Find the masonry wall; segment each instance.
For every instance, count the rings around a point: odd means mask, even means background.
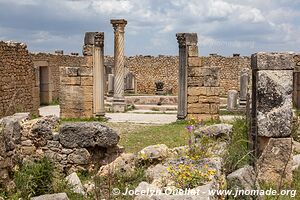
[[[80,56],[62,55],[57,55],[46,53],[31,53],[31,57],[34,62],[37,61],[46,61],[50,70],[50,78],[52,86],[51,88],[52,90],[52,101],[55,101],[59,99],[60,77],[60,73],[59,68],[62,66],[70,67],[75,66],[79,66],[84,65],[85,61],[84,57]]]
[[[0,116],[5,116],[13,114],[17,112],[30,112],[33,114],[38,114],[39,100],[39,89],[36,81],[35,70],[26,45],[21,43],[6,42],[0,41]]]
[[[133,72],[136,77],[137,81],[137,93],[142,94],[155,94],[155,81],[163,81],[165,84],[164,88],[167,89],[167,88],[171,90],[173,94],[178,94],[178,69],[179,61],[178,56],[160,56],[156,57],[152,56],[134,56],[132,57],[126,57],[126,64],[127,70]],[[226,96],[228,91],[232,89],[239,91],[239,77],[240,71],[244,68],[250,68],[250,57],[243,56],[227,57],[216,55],[218,56],[200,56],[202,65],[209,66],[220,66],[220,96]],[[107,68],[113,67],[113,57],[107,56],[105,58],[105,64]]]

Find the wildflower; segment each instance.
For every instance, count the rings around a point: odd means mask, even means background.
[[[185,128],[187,128],[188,132],[192,132],[194,128],[194,126],[193,125],[189,125]]]

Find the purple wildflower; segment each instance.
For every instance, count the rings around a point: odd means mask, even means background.
[[[194,126],[193,125],[189,125],[186,127],[189,132],[192,132],[194,128]]]

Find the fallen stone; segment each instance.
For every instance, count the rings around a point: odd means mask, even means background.
[[[72,191],[79,194],[85,195],[85,192],[82,184],[79,178],[75,172],[73,172],[73,173],[67,176],[66,179],[67,183],[72,187]]]
[[[69,200],[69,199],[66,193],[58,193],[54,194],[48,194],[35,197],[29,198],[32,200]]]
[[[292,169],[293,171],[298,169],[300,165],[300,154],[296,155],[294,155],[293,158],[293,164]]]
[[[233,190],[255,190],[259,189],[259,185],[257,181],[256,175],[253,167],[248,165],[245,166],[235,171],[228,175],[227,178],[228,188],[232,189]],[[241,195],[241,196],[234,197],[237,199],[253,199],[253,197]]]
[[[129,153],[125,154],[122,154],[112,162],[110,164],[102,166],[99,171],[98,174],[100,176],[105,176],[109,174],[110,173],[119,172],[127,174],[129,174],[135,171],[135,167],[136,155]]]
[[[112,147],[118,144],[119,140],[119,135],[112,129],[103,125],[98,122],[78,122],[76,123],[66,123],[61,126],[60,129],[59,139],[61,144],[65,147],[69,148],[84,147],[96,147],[94,146],[103,147]]]
[[[159,188],[163,188],[163,187],[175,185],[174,181],[173,181],[172,177],[167,168],[167,167],[161,164],[158,164],[154,166],[150,166],[146,171],[146,176],[149,177],[150,180],[152,180],[151,184]]]
[[[91,157],[90,153],[84,148],[80,148],[82,149],[77,149],[70,154],[68,156],[68,162],[70,163],[82,165],[87,164],[89,164]]]
[[[195,133],[196,137],[201,137],[201,135],[204,135],[212,137],[217,137],[228,136],[232,133],[233,129],[233,125],[227,124],[213,124],[215,125],[201,127],[197,129],[196,129],[194,133]]]
[[[164,144],[156,144],[158,145],[153,145],[146,147],[139,152],[138,153],[138,160],[141,161],[150,161],[148,162],[157,161],[161,161],[167,158],[168,156],[168,147]]]

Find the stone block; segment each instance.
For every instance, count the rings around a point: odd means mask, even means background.
[[[227,106],[227,110],[232,111],[232,110],[236,110],[237,109],[237,105],[238,93],[236,90],[230,90],[228,91]]]
[[[259,181],[264,182],[270,183],[278,187],[280,183],[281,178],[283,178],[283,183],[291,184],[292,180],[292,138],[271,138],[260,156],[257,161],[256,166]]]
[[[198,57],[198,46],[196,45],[191,45],[193,46],[188,46],[188,56],[191,57]]]
[[[91,67],[80,67],[78,71],[78,75],[81,76],[93,76],[93,68]]]
[[[195,67],[188,67],[187,72],[188,70],[188,77],[200,77],[201,75],[201,78],[204,74],[204,69],[201,67],[197,66]]]
[[[193,103],[197,103],[199,99],[199,97],[197,96],[189,96],[188,95],[187,100],[189,104]]]
[[[188,104],[188,113],[191,114],[206,113],[210,113],[210,104],[205,104],[196,103],[192,104]]]
[[[68,85],[80,85],[81,83],[81,78],[79,77],[61,77],[61,84]]]
[[[93,77],[81,77],[81,85],[84,86],[93,86]]]
[[[272,137],[285,137],[291,135],[292,121],[292,96],[293,86],[292,82],[293,78],[293,70],[281,70],[275,71],[267,70],[257,71],[257,77],[256,84],[257,88],[256,92],[257,100],[256,104],[257,122],[257,133],[259,136]]]
[[[189,119],[193,118],[191,117],[198,118],[205,121],[210,120],[217,120],[219,119],[219,115],[215,114],[190,114],[190,112],[187,116],[188,120]]]
[[[210,114],[218,114],[219,112],[219,108],[220,110],[219,105],[220,104],[210,104]]]
[[[216,96],[199,96],[199,102],[202,103],[213,103],[220,104],[220,98]]]
[[[189,57],[188,60],[188,66],[191,67],[200,67],[201,65],[201,57]]]
[[[78,71],[79,67],[65,67],[65,72],[66,76],[70,76],[71,77],[76,76],[74,77],[78,76]]]
[[[209,87],[216,87],[220,85],[219,78],[219,72],[220,68],[218,67],[207,67],[203,68],[203,70],[204,86]]]
[[[194,96],[205,95],[207,94],[207,90],[206,92],[207,88],[205,87],[189,87],[188,90],[188,96]]]
[[[276,53],[258,52],[260,53],[252,54],[251,59],[251,65],[252,69],[263,70],[293,70],[295,64],[293,56],[294,58],[294,53],[284,52],[278,53],[280,52]]]
[[[218,87],[206,87],[206,95],[209,96],[219,96],[220,92],[220,88]]]
[[[199,77],[195,76],[196,77],[190,76],[189,75],[187,79],[188,87],[193,87],[193,86],[195,87],[200,86],[198,87],[204,86],[204,82],[203,77]]]

